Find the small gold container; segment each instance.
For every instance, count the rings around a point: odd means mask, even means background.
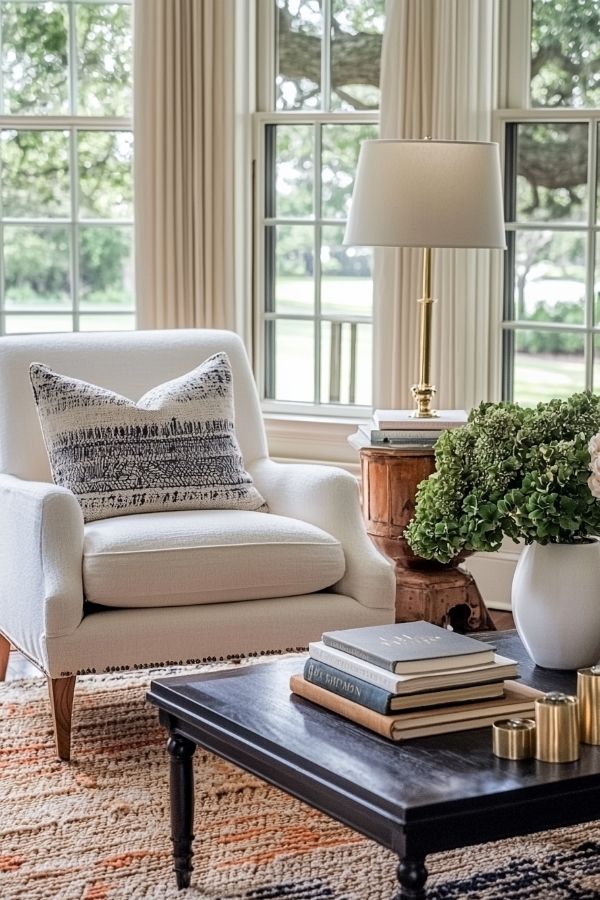
[[[535,755],[537,759],[546,762],[556,763],[576,761],[579,757],[579,744],[578,701],[576,697],[557,692],[546,693],[542,698],[535,700],[536,720],[536,748]]]
[[[535,744],[535,723],[534,719],[515,718],[500,720],[493,724],[493,753],[499,757],[514,760],[531,758],[534,754]]]
[[[579,702],[580,740],[588,744],[600,745],[600,664],[577,671],[577,694]]]

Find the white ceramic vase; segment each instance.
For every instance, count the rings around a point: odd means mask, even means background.
[[[600,544],[597,538],[578,544],[531,544],[524,547],[516,567],[512,588],[512,611],[518,633],[528,653],[536,664],[545,668],[571,670],[592,665],[600,661]]]

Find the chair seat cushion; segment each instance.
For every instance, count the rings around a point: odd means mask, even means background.
[[[300,595],[328,588],[341,578],[345,569],[344,553],[339,541],[321,529],[296,519],[250,511],[222,510],[198,510],[129,515],[90,522],[85,527],[83,570],[84,590],[87,601],[110,607],[163,607]]]

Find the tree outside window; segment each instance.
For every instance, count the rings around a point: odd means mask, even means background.
[[[0,324],[3,333],[134,328],[133,255],[133,207],[131,110],[132,102],[132,10],[128,0],[113,2],[0,0],[0,36],[2,47],[0,106],[0,235],[2,254],[0,289]]]

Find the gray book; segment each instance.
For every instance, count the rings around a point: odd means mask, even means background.
[[[337,649],[387,670],[397,673],[439,672],[450,669],[488,665],[494,661],[495,651],[494,646],[423,621],[324,632],[321,639],[325,645]]]
[[[479,665],[476,658],[472,666],[433,672],[397,674],[324,644],[320,641],[309,643],[310,657],[343,672],[383,688],[393,694],[413,694],[418,692],[474,684],[480,684],[501,680],[518,678],[518,662],[496,654],[492,663]]]
[[[372,429],[370,433],[370,438],[372,443],[386,444],[391,444],[403,446],[421,445],[428,446],[433,446],[444,431],[436,431],[432,430],[426,431],[380,430]]]

